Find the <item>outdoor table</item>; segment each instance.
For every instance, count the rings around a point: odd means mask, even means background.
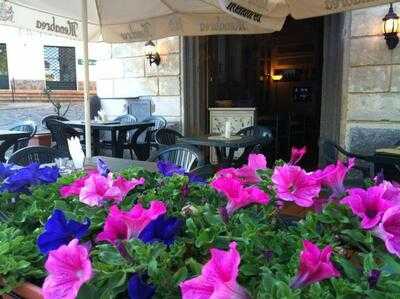
[[[92,132],[94,145],[94,154],[97,154],[100,143],[99,136],[100,138],[99,131],[109,131],[111,135],[111,145],[112,157],[123,158],[124,144],[126,140],[127,132],[131,130],[135,130],[131,138],[135,143],[140,135],[148,128],[154,126],[154,122],[146,122],[126,123],[122,123],[110,121],[111,122],[92,122],[91,125]],[[78,120],[73,120],[69,121],[60,121],[64,124],[69,126],[73,128],[77,128],[83,130],[85,129],[85,122]]]
[[[17,139],[21,138],[28,137],[32,134],[28,132],[18,131],[4,130],[0,130],[0,141],[4,140],[13,139]]]
[[[400,181],[400,147],[396,147],[394,148],[390,148],[376,149],[374,157],[374,167],[376,172],[378,172],[383,168],[385,179]]]
[[[253,136],[232,136],[231,138],[227,139],[222,136],[206,135],[207,136],[191,137],[186,137],[178,139],[180,143],[192,145],[199,147],[202,146],[215,148],[218,162],[219,165],[230,165],[233,163],[235,150],[236,151],[240,149],[258,145],[264,143],[265,139],[261,137]],[[227,154],[227,149],[229,150]]]

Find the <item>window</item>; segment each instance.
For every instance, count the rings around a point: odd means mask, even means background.
[[[2,43],[0,43],[0,89],[9,89],[9,83],[8,70],[7,57],[7,53],[6,44]]]
[[[66,47],[44,46],[44,59],[45,69],[46,83],[46,87],[53,90],[77,90],[76,74],[76,70],[75,47]]]

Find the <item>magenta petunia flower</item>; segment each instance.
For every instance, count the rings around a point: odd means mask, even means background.
[[[88,177],[89,176],[85,176],[74,181],[72,184],[61,187],[59,190],[61,197],[64,198],[75,196],[79,196],[81,190],[84,186],[85,185],[85,181]]]
[[[384,195],[383,193],[383,198],[392,202],[394,202],[398,204],[400,204],[400,187],[395,183],[394,183],[384,180],[379,186],[383,187],[385,190]]]
[[[289,164],[292,165],[296,165],[303,157],[306,153],[306,148],[305,146],[301,148],[292,147],[291,152],[291,156]]]
[[[250,299],[249,295],[245,289],[237,283],[237,278],[239,273],[240,255],[236,248],[237,246],[235,242],[232,242],[229,246],[229,250],[227,251],[216,249],[211,249],[211,259],[204,265],[200,276],[185,281],[180,284],[182,299],[207,299],[211,298],[220,299]]]
[[[93,207],[94,206],[101,206],[105,200],[109,200],[122,201],[122,194],[121,190],[117,187],[113,185],[113,180],[111,175],[105,177],[97,173],[93,173],[85,180],[84,186],[80,191],[79,195],[79,199],[81,202]]]
[[[311,207],[314,203],[314,199],[318,198],[321,188],[319,182],[311,175],[306,173],[303,169],[297,166],[291,165],[286,165],[275,168],[272,178],[272,182],[274,183],[278,198],[285,201],[289,201],[294,202],[298,205],[304,207]]]
[[[44,299],[75,299],[81,286],[92,278],[92,266],[89,257],[88,250],[83,246],[78,244],[78,240],[74,239],[67,245],[63,245],[56,250],[50,251],[48,258],[45,264],[45,268],[49,274],[45,280],[42,289]]]
[[[338,160],[336,165],[332,164],[327,166],[326,168],[322,170],[321,177],[322,184],[330,188],[333,192],[331,196],[332,197],[340,198],[346,191],[344,184],[344,181],[349,171],[354,167],[355,163],[355,158],[351,158],[346,164],[339,160]]]
[[[211,184],[212,187],[223,194],[224,194],[228,201],[226,208],[226,210],[229,216],[233,214],[237,210],[245,207],[251,204],[260,204],[265,205],[269,203],[269,196],[263,191],[257,187],[245,187],[242,182],[236,179],[230,178],[222,177],[214,180]]]
[[[226,168],[219,171],[216,175],[217,178],[223,177],[228,178],[232,178],[239,179],[242,183],[250,185],[256,184],[260,182],[261,180],[257,174],[257,170],[266,169],[267,165],[266,157],[261,154],[250,154],[248,158],[248,163],[240,168],[236,169],[237,168]]]
[[[341,203],[346,205],[351,208],[353,213],[358,216],[362,219],[361,224],[362,229],[371,229],[375,227],[380,221],[385,211],[394,204],[384,199],[383,196],[385,192],[385,188],[377,186],[368,188],[367,190],[357,188],[349,189],[348,191],[349,195],[342,199]]]
[[[116,245],[119,241],[126,240],[136,237],[138,237],[142,230],[153,220],[166,213],[166,205],[160,201],[151,201],[149,209],[144,209],[141,204],[137,204],[129,211],[122,211],[116,206],[112,206],[106,219],[102,232],[98,234],[97,241],[106,241],[112,244]]]
[[[386,210],[382,218],[381,222],[375,231],[380,238],[384,240],[387,250],[391,253],[396,255],[400,258],[400,206],[398,205]]]
[[[326,246],[322,251],[314,244],[307,240],[303,240],[303,249],[300,254],[300,263],[299,270],[297,275],[294,279],[291,285],[292,288],[301,288],[314,283],[327,279],[334,277],[340,277],[341,275],[339,271],[335,268],[330,259],[332,252],[332,246]]]
[[[117,187],[120,191],[121,198],[116,201],[119,202],[123,200],[131,190],[135,189],[136,187],[140,185],[144,185],[145,181],[145,179],[143,178],[128,180],[122,177],[116,177],[118,178],[113,181],[113,187]]]

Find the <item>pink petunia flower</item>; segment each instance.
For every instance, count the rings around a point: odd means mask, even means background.
[[[79,194],[82,188],[84,187],[85,181],[88,177],[89,176],[85,176],[76,180],[71,184],[66,186],[61,187],[59,191],[62,198],[65,198],[75,196],[79,196]]]
[[[228,215],[230,216],[237,210],[245,207],[251,204],[260,204],[265,205],[269,203],[269,196],[263,191],[257,187],[245,187],[242,182],[236,179],[230,178],[221,177],[213,181],[211,184],[212,187],[223,194],[224,194],[228,201],[226,208]]]
[[[121,202],[127,195],[130,191],[136,188],[137,186],[142,185],[145,183],[145,179],[143,178],[128,180],[122,177],[116,177],[118,178],[113,181],[113,187],[117,187],[120,191],[120,193],[121,197],[117,200],[117,202]]]
[[[361,218],[362,218],[361,225],[362,229],[371,229],[377,225],[380,221],[385,211],[394,204],[384,199],[383,196],[385,192],[385,188],[377,186],[368,188],[367,190],[357,188],[349,189],[348,191],[349,195],[342,199],[341,203],[346,205],[351,208],[353,213]]]
[[[285,166],[276,167],[273,174],[272,178],[272,182],[274,183],[278,198],[285,201],[294,201],[298,205],[304,207],[311,207],[314,203],[314,199],[318,197],[321,189],[319,182],[312,175],[308,174],[301,168],[297,166],[291,165],[283,165]]]
[[[344,181],[349,171],[354,167],[355,163],[355,159],[353,158],[348,161],[347,165],[342,162],[343,161],[338,160],[336,165],[332,164],[327,166],[322,172],[321,176],[322,184],[330,188],[333,192],[331,196],[332,197],[340,198],[346,191],[344,184]]]
[[[75,299],[81,286],[92,278],[92,266],[89,257],[88,250],[83,246],[78,244],[78,240],[74,239],[67,245],[63,245],[56,250],[50,251],[48,258],[45,264],[45,268],[49,274],[45,280],[42,289],[44,299]]]
[[[339,271],[335,268],[330,259],[332,252],[332,246],[326,246],[322,251],[314,244],[307,240],[303,240],[303,249],[300,254],[300,264],[298,273],[294,279],[291,285],[292,288],[301,288],[308,285],[327,279],[334,277],[340,277],[341,275]]]
[[[292,165],[297,165],[298,163],[303,157],[306,153],[306,148],[305,146],[301,148],[298,148],[292,147],[291,151],[291,155],[290,162],[287,164]]]
[[[211,259],[204,265],[200,276],[185,281],[180,284],[182,299],[208,299],[212,298],[219,299],[250,299],[249,295],[245,289],[237,283],[237,278],[239,273],[240,255],[236,248],[237,246],[235,242],[232,242],[229,246],[229,250],[225,251],[217,249],[211,249]]]
[[[386,210],[382,218],[381,222],[375,231],[378,236],[385,242],[386,247],[389,252],[396,255],[400,258],[400,206],[398,205]]]
[[[160,201],[151,201],[149,209],[144,209],[141,204],[137,204],[129,211],[122,211],[116,206],[112,206],[106,219],[102,232],[98,234],[97,239],[98,242],[102,241],[106,241],[114,245],[123,240],[128,240],[132,238],[137,237],[140,233],[151,221],[156,219],[157,217],[166,213],[166,205]]]
[[[92,207],[95,206],[101,206],[105,200],[110,200],[121,201],[122,195],[121,190],[117,187],[113,185],[113,180],[111,175],[105,177],[97,173],[93,173],[84,181],[84,187],[80,191],[79,196],[79,200],[84,203]]]

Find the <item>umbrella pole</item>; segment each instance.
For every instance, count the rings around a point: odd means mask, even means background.
[[[87,0],[82,0],[82,29],[83,51],[84,57],[83,61],[84,67],[84,101],[85,123],[85,140],[86,154],[86,158],[91,158],[91,129],[90,106],[90,85],[89,79],[88,48],[88,16]]]

